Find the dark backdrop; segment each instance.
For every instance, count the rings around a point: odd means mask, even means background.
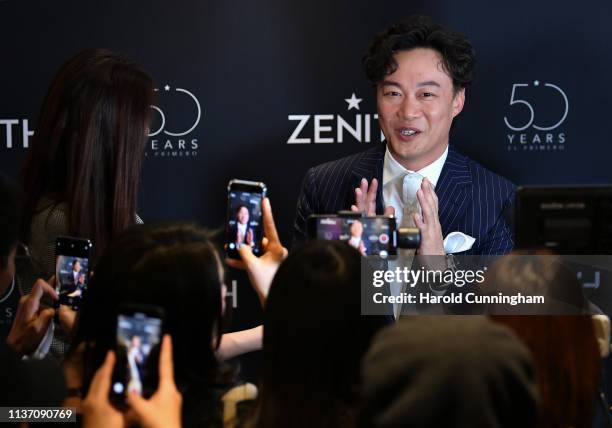
[[[168,219],[193,220],[214,228],[224,225],[227,181],[233,177],[267,182],[282,239],[289,244],[295,206],[302,177],[307,167],[365,149],[380,138],[375,118],[375,93],[365,79],[360,66],[361,55],[374,34],[411,13],[423,13],[469,36],[478,54],[477,79],[467,93],[466,105],[451,136],[452,143],[484,165],[520,184],[611,183],[611,93],[612,59],[608,46],[612,36],[612,4],[603,1],[585,0],[565,5],[554,0],[498,2],[480,0],[394,1],[309,1],[263,0],[252,2],[167,1],[163,0],[86,2],[67,0],[0,0],[0,169],[16,177],[27,150],[23,132],[35,131],[38,109],[52,77],[60,65],[82,48],[105,47],[126,53],[142,64],[153,76],[159,89],[157,107],[164,113],[164,127],[158,112],[144,165],[139,213],[145,221]],[[238,276],[233,290],[238,306],[234,312],[233,327],[249,326],[261,321],[257,300],[244,279]],[[309,116],[302,130],[294,138],[311,143],[290,144],[291,137],[300,121],[295,116]],[[342,120],[354,128],[361,122],[360,139],[345,130],[337,134]],[[363,100],[357,109],[348,110],[347,98],[354,94]],[[370,138],[365,134],[366,122],[370,125]],[[323,129],[315,130],[315,120]]]

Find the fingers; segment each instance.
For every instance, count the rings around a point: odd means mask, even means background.
[[[417,192],[417,197],[421,208],[422,214],[415,213],[413,217],[415,224],[421,233],[421,243],[418,252],[422,255],[443,255],[445,254],[441,228],[438,215],[438,200],[431,183],[425,178]]]
[[[384,215],[387,216],[395,216],[395,209],[393,206],[389,206],[384,209]]]
[[[363,178],[360,182],[360,186],[357,188],[355,188],[355,201],[356,211],[365,211],[366,207],[365,206],[365,197],[367,193],[368,189],[368,184],[367,179]]]
[[[56,290],[56,278],[54,274],[47,282],[51,287],[52,288],[54,293],[53,294],[51,297],[55,299],[59,299],[58,298]]]
[[[160,355],[159,370],[159,388],[171,386],[174,387],[174,375],[173,358],[172,341],[170,335],[165,334],[163,338],[162,343]]]
[[[35,283],[30,293],[31,298],[39,301],[43,295],[49,295],[52,299],[57,300],[58,296],[55,290],[52,286],[42,279],[38,279]]]
[[[375,215],[376,207],[376,198],[377,194],[378,182],[376,178],[373,178],[366,195],[365,207],[367,215]]]
[[[376,215],[376,201],[378,185],[378,180],[374,177],[369,185],[366,178],[362,178],[359,187],[355,188],[355,204],[351,206],[351,210],[355,212],[365,212],[366,215]]]
[[[417,198],[421,207],[422,213],[422,219],[425,224],[435,224],[439,222],[437,208],[437,201],[434,199],[433,190],[430,183],[424,181],[422,186],[417,192]]]
[[[364,193],[360,188],[356,188],[355,191],[355,205],[352,205],[355,207],[355,211],[363,211],[365,203],[364,200]]]
[[[59,316],[60,324],[64,330],[64,331],[68,332],[72,332],[76,318],[76,311],[65,305],[60,305],[59,310]]]
[[[421,186],[419,190],[421,193],[424,199],[431,209],[430,212],[435,213],[437,219],[438,207],[438,200],[432,185],[428,179],[424,178],[422,182]],[[423,202],[419,201],[423,208]],[[418,198],[418,191],[417,196]]]
[[[34,317],[38,310],[40,306],[40,300],[43,295],[50,287],[44,280],[38,279],[35,283],[30,293],[26,296],[22,298],[21,303],[22,308],[23,306],[24,315],[26,320],[30,320]]]
[[[280,243],[280,241],[275,224],[274,220],[271,206],[269,198],[264,198],[262,205],[263,214],[264,230],[265,235],[269,241],[274,242]]]
[[[34,322],[34,327],[37,332],[46,332],[49,326],[55,315],[55,310],[52,308],[46,308],[40,312],[39,316]]]
[[[241,258],[244,263],[245,267],[251,265],[256,259],[257,261],[257,257],[253,254],[252,247],[247,245],[241,245],[239,249],[238,248],[238,252]]]
[[[236,269],[245,270],[246,270],[246,265],[243,260],[239,260],[230,258],[225,258],[225,261],[226,265]]]
[[[146,414],[148,410],[148,402],[138,394],[134,392],[130,392],[127,396],[126,401],[130,408],[130,413],[129,419],[132,420],[139,421],[143,414]]]
[[[88,398],[92,398],[94,401],[99,400],[106,400],[107,396],[108,396],[111,382],[111,377],[115,361],[115,354],[109,350],[103,364],[97,371],[94,376],[89,391]]]
[[[417,213],[414,213],[413,215],[413,219],[416,227],[423,233],[425,228],[425,224],[422,219],[421,215]]]

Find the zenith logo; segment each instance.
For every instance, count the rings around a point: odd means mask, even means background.
[[[347,132],[356,141],[362,143],[369,143],[373,141],[373,129],[378,126],[378,114],[362,114],[360,111],[360,104],[363,100],[352,93],[351,97],[344,99],[348,106],[346,111],[357,110],[353,117],[347,117],[337,114],[316,114],[312,115],[304,114],[296,114],[288,116],[288,120],[298,122],[286,142],[288,144],[307,144],[344,143]],[[374,133],[377,137],[377,141],[384,141],[384,134],[377,128]]]
[[[0,147],[5,146],[8,150],[19,146],[18,142],[21,141],[21,147],[25,149],[29,147],[29,139],[34,135],[34,131],[29,128],[29,119],[0,119]],[[1,143],[2,139],[2,134],[4,134],[4,144]],[[4,126],[4,133],[1,131]]]

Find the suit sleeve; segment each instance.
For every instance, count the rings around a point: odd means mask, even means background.
[[[307,172],[304,178],[297,204],[293,235],[292,246],[293,247],[299,246],[305,242],[307,238],[307,220],[310,215],[317,212],[317,202],[316,198],[317,192],[316,187],[315,172],[315,168],[310,168]]]
[[[505,201],[502,209],[493,225],[487,235],[486,239],[481,244],[477,254],[486,255],[502,255],[510,253],[514,247],[512,220],[513,212],[514,192],[513,190]]]

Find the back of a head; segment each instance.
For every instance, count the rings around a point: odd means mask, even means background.
[[[363,427],[444,427],[448,428],[535,427],[537,420],[537,385],[529,352],[510,330],[479,316],[415,316],[402,319],[398,324],[382,331],[374,341],[363,363]]]
[[[217,252],[207,233],[195,226],[178,224],[134,226],[121,235],[102,256],[97,264],[81,310],[76,336],[75,345],[82,343],[93,344],[86,352],[85,365],[86,386],[104,358],[106,351],[114,346],[117,313],[121,305],[125,303],[161,306],[165,313],[165,331],[172,336],[177,386],[183,391],[189,391],[185,399],[186,412],[194,409],[187,401],[201,399],[216,381],[217,363],[214,351],[220,337],[221,309],[221,292],[220,263]]]
[[[499,315],[490,317],[495,321],[512,329],[530,349],[534,360],[540,395],[540,419],[539,428],[569,427],[580,428],[587,428],[592,426],[601,373],[600,354],[591,317],[587,315],[552,315],[538,316]]]
[[[7,268],[8,259],[10,254],[14,249],[18,242],[18,233],[20,222],[21,212],[22,194],[16,183],[0,172],[0,272]]]
[[[320,241],[311,241],[290,254],[280,267],[272,283],[266,305],[264,319],[264,354],[262,386],[260,392],[258,425],[267,427],[288,426],[338,426],[338,420],[321,420],[327,418],[337,418],[341,408],[351,407],[359,381],[359,364],[373,336],[386,322],[386,318],[371,316],[361,316],[360,279],[362,257],[359,252],[344,242]]]
[[[487,312],[491,314],[564,315],[570,315],[587,314],[589,306],[581,285],[575,273],[565,266],[561,257],[546,250],[536,250],[534,251],[515,251],[497,260],[490,266],[485,279],[481,287],[484,294],[496,295],[500,293],[507,295],[515,295],[519,293],[528,296],[544,296],[544,303],[532,304],[523,304],[514,306],[502,305],[489,305]]]
[[[45,197],[56,203],[67,202],[69,210],[69,233],[92,239],[97,249],[102,250],[109,241],[134,221],[139,175],[150,122],[152,101],[154,96],[153,84],[149,75],[133,62],[122,55],[103,49],[89,49],[78,54],[62,66],[53,80],[42,106],[31,145],[22,173],[24,187],[27,197],[22,235],[28,241],[32,217],[41,209],[39,205]]]
[[[511,328],[530,349],[534,360],[540,394],[540,428],[567,426],[578,428],[590,427],[593,419],[600,375],[600,353],[592,319],[588,314],[589,305],[576,274],[565,265],[562,257],[544,249],[514,251],[498,260],[490,268],[483,286],[484,291],[493,294],[500,293],[544,296],[544,304],[524,305],[508,308],[501,305],[494,305],[488,308],[492,319]],[[541,315],[526,316],[525,313]]]

